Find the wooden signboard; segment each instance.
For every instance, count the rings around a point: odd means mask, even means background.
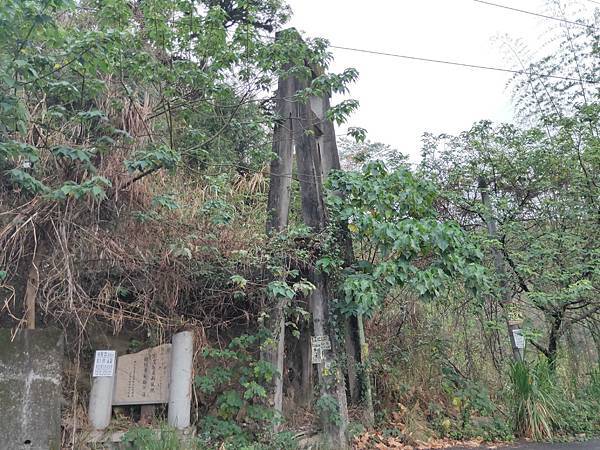
[[[112,405],[138,405],[164,403],[168,403],[170,375],[171,344],[165,344],[160,346],[141,351],[137,353],[125,355],[118,357],[116,376]]]

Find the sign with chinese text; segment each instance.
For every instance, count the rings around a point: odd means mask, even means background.
[[[311,357],[313,364],[319,364],[323,363],[325,359],[324,356],[325,356],[324,352],[331,349],[331,342],[328,336],[322,335],[324,336],[315,336],[311,337]]]
[[[513,302],[509,302],[511,303],[506,304],[504,308],[505,308],[507,315],[508,321],[510,325],[520,325],[523,321],[523,314],[518,304]]]
[[[99,350],[95,352],[95,356],[92,377],[112,377],[114,374],[116,354],[116,351],[110,350]]]
[[[118,357],[117,372],[113,400],[113,405],[128,405],[164,403],[168,403],[168,391],[170,375],[171,344],[166,344],[149,349],[133,354],[125,355]]]
[[[518,329],[514,329],[513,331],[513,335],[515,344],[515,347],[519,349],[524,349],[525,347],[525,339],[522,333],[522,330]]]

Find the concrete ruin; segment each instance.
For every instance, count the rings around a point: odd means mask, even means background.
[[[60,450],[61,434],[62,369],[64,351],[63,333],[59,330],[47,329],[22,330],[12,339],[11,330],[0,328],[0,447],[4,450]]]

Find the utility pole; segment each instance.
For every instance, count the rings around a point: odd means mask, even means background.
[[[278,86],[276,104],[277,123],[275,124],[273,136],[273,150],[277,157],[271,161],[271,176],[267,207],[268,215],[266,229],[268,235],[283,231],[287,227],[289,213],[293,158],[293,140],[291,132],[292,126],[292,104],[290,100],[295,93],[295,81],[293,77],[279,79]],[[271,333],[270,340],[261,347],[261,359],[270,363],[277,369],[277,373],[272,382],[269,393],[269,405],[274,408],[277,416],[273,431],[278,431],[280,426],[278,422],[283,412],[283,377],[285,342],[285,304],[283,299],[276,299],[276,303],[267,319],[267,327]]]
[[[296,93],[305,89],[310,81],[290,75],[279,80],[277,96],[277,110],[278,120],[274,131],[273,150],[277,156],[271,163],[271,179],[268,202],[267,234],[283,231],[287,226],[291,196],[291,184],[294,148],[300,188],[302,220],[315,234],[323,231],[327,222],[322,182],[325,173],[339,165],[337,147],[331,147],[331,139],[335,144],[335,135],[330,133],[325,140],[331,151],[327,151],[326,170],[324,170],[324,159],[317,141],[324,134],[319,130],[318,115],[325,114],[328,101],[323,99],[305,103],[294,99]],[[305,276],[315,286],[308,299],[312,322],[312,363],[317,369],[319,388],[319,397],[316,404],[320,414],[327,448],[344,449],[348,448],[346,432],[348,424],[348,414],[345,384],[339,364],[339,358],[342,353],[329,319],[331,294],[327,275],[312,267],[306,270]],[[280,372],[269,393],[270,401],[276,411],[282,413],[283,384],[282,375],[285,344],[285,304],[279,302],[270,309],[269,327],[272,337],[272,344],[262,349],[261,354],[264,360],[270,361]],[[323,111],[314,112],[311,103],[316,110],[320,104]],[[311,373],[305,369],[302,373]]]
[[[309,272],[308,277],[315,287],[309,301],[313,324],[313,339],[324,343],[319,361],[313,361],[317,367],[320,394],[320,398],[317,402],[320,409],[321,417],[327,443],[330,447],[342,449],[347,447],[346,431],[348,424],[348,412],[345,385],[339,365],[340,351],[335,334],[329,321],[329,305],[330,295],[326,275],[312,267]],[[314,134],[313,125],[313,113],[309,105],[296,102],[298,124],[293,131],[296,148],[296,154],[300,185],[303,222],[315,232],[321,232],[326,224],[326,216],[322,185],[323,173],[321,157]],[[306,81],[297,79],[297,92],[307,88]]]
[[[369,375],[364,373],[360,380],[357,371],[357,363],[366,361],[366,343],[361,343],[360,332],[362,327],[364,336],[363,316],[359,315],[358,317],[349,317],[344,320],[344,343],[346,354],[346,374],[348,378],[348,391],[350,395],[350,401],[357,405],[361,399],[361,384],[367,409],[367,420],[369,426],[373,423],[371,419],[373,415],[371,392]],[[332,122],[327,118],[326,113],[330,107],[330,100],[328,94],[323,97],[311,97],[311,107],[319,121],[319,129],[321,133],[317,139],[317,143],[321,157],[323,178],[325,180],[332,170],[342,170],[335,134],[335,129]],[[345,225],[340,231],[341,246],[345,265],[350,266],[354,260],[354,252],[352,248],[352,241]],[[320,75],[318,68],[312,68],[316,74]]]
[[[519,362],[523,361],[523,351],[522,338],[520,327],[520,322],[514,313],[514,305],[508,282],[504,257],[494,242],[492,246],[492,253],[495,270],[500,282],[501,297],[500,303],[506,315],[507,327],[514,361]],[[494,211],[491,204],[489,193],[489,184],[487,180],[484,176],[479,176],[479,188],[485,210],[485,219],[488,236],[491,240],[496,240],[497,236],[497,222]]]

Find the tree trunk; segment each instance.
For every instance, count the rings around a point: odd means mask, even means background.
[[[359,314],[357,318],[359,335],[361,360],[363,363],[363,371],[364,395],[364,399],[366,411],[366,418],[367,426],[372,427],[375,421],[374,416],[374,412],[371,381],[370,374],[370,369],[368,359],[368,354],[369,352],[364,330],[364,322],[363,315]]]
[[[561,329],[564,318],[565,309],[561,309],[554,312],[549,336],[547,352],[546,355],[548,359],[549,366],[551,370],[555,370],[556,366],[558,347]]]
[[[500,282],[501,297],[500,302],[505,312],[509,309],[512,302],[512,297],[509,286],[505,266],[505,262],[501,252],[494,244],[492,247],[492,253],[495,270]],[[496,239],[497,233],[497,225],[495,216],[491,206],[489,195],[489,186],[487,180],[483,177],[479,177],[479,187],[481,194],[483,204],[486,209],[486,223],[489,239]],[[520,349],[517,347],[514,332],[519,329],[519,325],[512,321],[507,316],[507,327],[514,361],[522,361],[523,359]]]

